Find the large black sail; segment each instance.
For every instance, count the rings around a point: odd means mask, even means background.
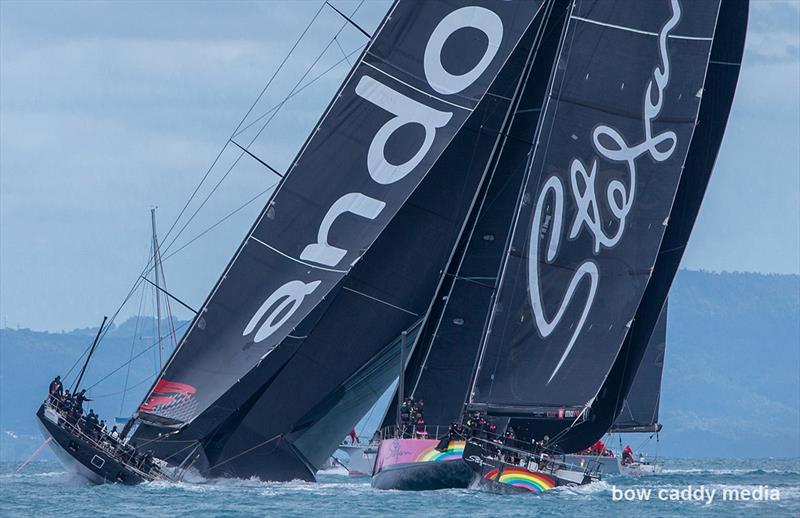
[[[587,447],[604,434],[619,415],[622,403],[631,390],[653,329],[683,255],[702,202],[722,140],[732,105],[741,65],[748,18],[748,2],[736,0],[722,0],[710,60],[702,94],[702,102],[697,124],[668,224],[650,281],[629,333],[614,365],[591,408],[592,419],[580,423],[563,434],[560,445],[568,451],[576,451]]]
[[[473,1],[468,5],[446,1],[421,3],[399,0],[394,4],[377,33],[322,118],[205,303],[141,407],[138,415],[150,423],[177,424],[192,420],[260,362],[269,362],[278,344],[282,343],[356,264],[395,215],[478,104],[539,8],[539,2],[516,1],[508,2]]]
[[[511,117],[512,98],[526,61],[525,45],[521,43],[507,61],[490,90],[389,225],[338,286],[334,288],[275,353],[275,360],[291,355],[274,375],[276,361],[265,362],[248,374],[246,378],[187,427],[185,435],[201,432],[204,425],[219,423],[219,416],[232,407],[236,409],[203,443],[210,466],[222,465],[222,470],[210,469],[213,474],[285,479],[302,459],[313,471],[332,454],[342,438],[388,386],[397,373],[397,337],[421,318],[428,306],[450,256],[488,174],[491,158],[503,135],[504,122]],[[276,455],[285,450],[292,455]],[[249,399],[242,404],[241,395]]]
[[[622,405],[620,412],[609,432],[615,433],[626,432],[655,432],[660,430],[661,426],[658,420],[662,378],[667,336],[667,305],[665,304],[648,343],[630,390]]]
[[[553,63],[568,9],[568,1],[552,2],[542,13],[544,20],[533,35],[529,68],[515,100],[516,108],[500,147],[483,198],[471,217],[469,232],[465,233],[434,300],[406,370],[405,393],[425,402],[425,419],[428,424],[446,425],[460,416],[464,405],[493,294],[502,264],[509,229],[512,225],[516,204],[535,140],[535,134]],[[384,426],[392,424],[397,414],[391,407],[384,421]]]
[[[560,417],[573,417],[593,400],[617,357],[651,276],[694,131],[717,17],[718,2],[643,1],[575,1],[555,70],[533,160],[474,383],[470,405],[504,415],[531,415],[535,408],[561,408]]]

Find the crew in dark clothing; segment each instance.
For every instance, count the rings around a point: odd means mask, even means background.
[[[86,389],[84,389],[79,392],[75,394],[74,398],[76,411],[79,415],[83,415],[83,406],[82,406],[85,401],[93,401],[85,396]]]
[[[98,430],[98,417],[91,408],[85,418],[85,423],[84,430],[87,435],[91,437],[96,437]]]
[[[141,463],[141,468],[145,473],[149,473],[153,468],[153,450],[148,450],[143,457]]]
[[[459,438],[463,436],[463,429],[458,421],[454,421],[450,423],[448,431],[448,435],[451,440]]]
[[[63,386],[59,376],[56,376],[50,385],[49,389],[49,393],[51,397],[57,398],[61,398],[63,395]]]
[[[403,426],[407,425],[410,421],[412,405],[411,399],[406,397],[401,405],[400,412],[401,423]]]

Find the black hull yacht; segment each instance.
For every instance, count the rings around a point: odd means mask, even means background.
[[[89,433],[65,412],[61,410],[56,400],[50,398],[40,406],[36,414],[39,428],[58,458],[68,470],[77,474],[92,484],[118,483],[132,485],[157,480],[171,480],[168,476],[161,471],[155,462],[150,462],[139,456],[131,454],[132,450],[123,443],[112,439],[106,435],[97,435]]]

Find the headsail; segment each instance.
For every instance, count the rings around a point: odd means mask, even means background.
[[[469,228],[460,242],[428,312],[422,334],[417,341],[405,375],[405,394],[425,401],[425,419],[428,424],[445,425],[458,418],[462,413],[492,298],[502,264],[503,255],[525,172],[535,141],[535,134],[555,54],[568,10],[567,1],[550,2],[541,14],[542,23],[533,25],[515,52],[520,52],[526,44],[530,51],[528,68],[521,80],[519,91],[514,97],[515,110],[493,162],[491,175],[480,203],[470,217]],[[396,413],[393,403],[386,415],[383,426],[394,424]]]
[[[538,142],[490,321],[471,397],[471,406],[504,415],[531,416],[538,409],[556,409],[558,417],[573,418],[593,400],[617,357],[652,274],[697,119],[718,10],[718,2],[627,2],[575,1],[551,84]]]
[[[665,304],[654,329],[635,377],[630,390],[622,405],[620,412],[609,432],[614,433],[649,432],[657,432],[662,428],[658,420],[661,390],[661,385],[667,336],[667,304]]]
[[[221,277],[140,408],[138,416],[147,422],[171,425],[191,421],[261,362],[269,361],[276,349],[346,276],[383,231],[479,103],[538,10],[541,2],[516,1],[506,2],[475,1],[466,7],[456,2],[418,2],[398,0],[384,21]],[[287,355],[278,355],[277,364],[284,364]]]
[[[630,390],[654,327],[682,258],[704,196],[724,134],[733,101],[742,60],[748,17],[748,2],[736,0],[722,0],[720,7],[710,60],[703,88],[702,102],[695,131],[666,230],[647,290],[633,320],[633,324],[612,369],[591,408],[592,419],[580,423],[563,434],[560,443],[567,451],[578,451],[591,445],[609,429],[619,413],[621,404]]]

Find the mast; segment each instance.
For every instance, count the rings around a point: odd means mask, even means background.
[[[163,363],[162,359],[163,355],[161,323],[160,284],[160,253],[158,240],[157,236],[155,212],[157,207],[152,207],[151,212],[152,240],[154,273],[155,284],[154,288],[156,307],[157,335],[159,358],[159,371],[162,367]]]
[[[88,365],[99,341],[101,334],[103,330],[108,317],[104,316],[103,320],[99,329],[95,337],[86,360],[83,365],[80,372],[75,384],[73,391],[73,393],[77,392],[80,387],[80,384],[82,380]]]

